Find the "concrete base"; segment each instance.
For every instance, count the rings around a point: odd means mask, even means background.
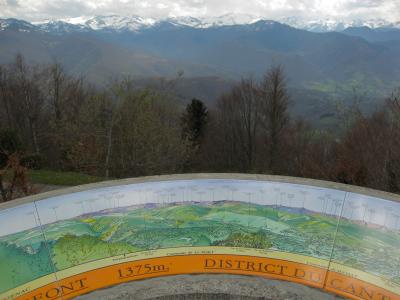
[[[226,300],[230,299],[235,300],[324,300],[344,299],[335,295],[325,293],[320,290],[301,285],[283,281],[272,280],[256,277],[233,275],[181,275],[175,276],[163,277],[128,283],[97,291],[75,298],[82,300],[93,300],[97,299],[108,300],[120,300],[124,299],[145,300],[177,300]]]

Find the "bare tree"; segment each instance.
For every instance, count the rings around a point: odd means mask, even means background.
[[[64,88],[67,80],[66,76],[67,77],[61,64],[55,62],[48,67],[49,78],[48,82],[49,90],[49,95],[51,98],[51,102],[54,115],[56,122],[61,122],[63,108],[62,107],[62,101]]]
[[[281,146],[282,146],[283,134],[289,123],[289,118],[287,110],[289,100],[287,92],[283,68],[280,66],[275,66],[270,69],[265,76],[261,85],[262,107],[263,114],[262,121],[263,126],[266,132],[265,139],[268,151],[267,170],[273,173],[277,172],[280,161],[279,155]]]
[[[389,110],[389,119],[390,125],[389,129],[391,138],[386,147],[390,146],[388,153],[389,157],[386,164],[386,168],[388,179],[388,190],[392,192],[399,193],[400,191],[400,87],[387,99],[387,106]]]
[[[18,105],[23,118],[27,121],[28,129],[33,150],[36,154],[40,154],[38,131],[38,127],[44,103],[43,98],[38,83],[40,79],[40,75],[37,69],[28,66],[21,55],[17,55],[12,67],[14,101],[17,102],[13,105]]]
[[[13,126],[11,108],[10,102],[10,98],[8,86],[8,79],[6,67],[0,66],[0,101],[1,105],[3,108],[2,112],[5,114],[6,123],[1,124],[2,122],[0,124],[4,126],[5,127],[10,128]]]
[[[244,171],[249,171],[254,170],[257,153],[257,143],[259,132],[259,116],[260,110],[259,103],[259,93],[255,83],[251,77],[246,79],[242,79],[240,83],[233,88],[230,93],[223,95],[219,100],[217,104],[217,114],[218,124],[222,141],[220,141],[222,146],[224,155],[230,158],[229,166],[234,168],[234,165],[240,165],[239,170]]]

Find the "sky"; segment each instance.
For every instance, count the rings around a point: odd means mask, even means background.
[[[294,16],[310,19],[325,17],[336,18],[343,20],[366,19],[373,19],[377,18],[393,22],[400,21],[400,0],[245,0],[152,0],[0,0],[0,17],[5,18],[12,17],[32,21],[38,21],[48,19],[60,19],[87,16],[116,14],[121,15],[138,15],[144,17],[160,18],[184,16],[201,17],[209,17],[227,14],[250,14],[272,19],[277,19]]]

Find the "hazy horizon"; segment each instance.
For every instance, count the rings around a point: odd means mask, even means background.
[[[297,17],[307,19],[323,19],[327,18],[347,21],[354,20],[382,19],[391,22],[400,22],[400,2],[395,0],[370,0],[366,1],[354,0],[340,0],[336,1],[322,0],[303,0],[299,1],[289,0],[273,0],[268,2],[257,0],[246,1],[230,0],[219,2],[208,0],[180,0],[176,1],[166,0],[157,1],[151,0],[144,1],[114,0],[103,0],[99,1],[89,0],[57,1],[39,0],[0,0],[0,18],[16,18],[34,22],[51,19],[64,19],[82,17],[89,17],[97,15],[113,15],[128,16],[137,15],[143,17],[159,19],[161,18],[189,16],[194,17],[215,17],[230,14],[247,14],[273,20],[288,17]]]

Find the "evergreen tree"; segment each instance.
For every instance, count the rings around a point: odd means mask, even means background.
[[[187,105],[186,109],[182,117],[182,137],[190,142],[195,147],[200,145],[205,134],[205,128],[207,124],[208,120],[208,110],[204,103],[197,99],[192,99],[191,103]]]

